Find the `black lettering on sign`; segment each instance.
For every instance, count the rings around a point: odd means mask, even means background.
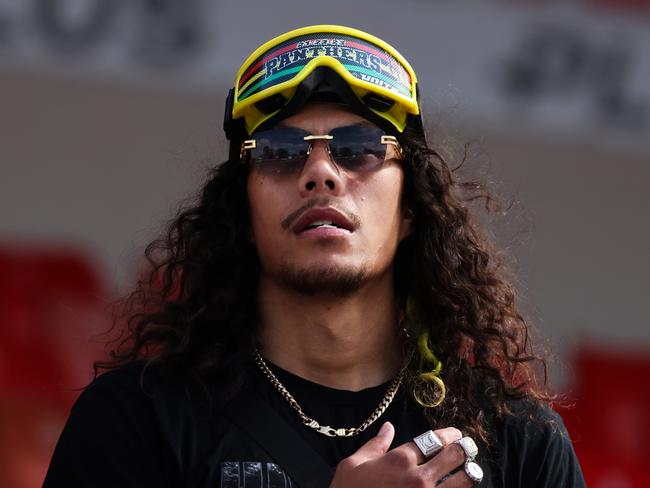
[[[11,31],[12,25],[9,17],[7,17],[4,13],[0,12],[0,47],[7,44],[11,43]]]
[[[576,90],[584,81],[584,73],[589,62],[590,48],[584,38],[577,32],[549,26],[543,26],[533,31],[525,38],[516,54],[507,62],[504,87],[509,94],[530,97],[545,94],[559,94]]]
[[[120,6],[120,0],[35,0],[35,18],[37,26],[47,42],[52,48],[72,54],[84,52],[94,47],[105,37]]]
[[[206,5],[200,0],[142,0],[140,20],[135,51],[136,56],[150,66],[159,67],[171,67],[191,61],[201,50],[205,43],[205,34],[203,9]]]
[[[558,99],[568,99],[575,96],[585,100],[587,110],[586,117],[596,116],[602,124],[627,129],[642,129],[648,126],[650,101],[636,99],[630,95],[630,69],[633,59],[630,49],[621,40],[616,43],[597,43],[582,31],[553,25],[543,25],[527,33],[520,47],[505,63],[501,80],[501,86],[506,97],[512,99],[523,99],[528,102]]]

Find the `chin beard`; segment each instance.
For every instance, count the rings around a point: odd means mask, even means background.
[[[360,289],[364,282],[367,274],[364,269],[342,269],[334,267],[323,269],[314,268],[308,269],[295,268],[285,264],[281,269],[280,276],[282,283],[289,288],[302,294],[312,296],[323,294],[337,296],[346,296],[351,294]]]

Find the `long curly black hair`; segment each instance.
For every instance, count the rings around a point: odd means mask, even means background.
[[[508,399],[530,399],[532,405],[548,399],[545,359],[532,350],[528,326],[517,307],[515,290],[507,278],[507,270],[493,245],[483,234],[476,216],[469,209],[477,198],[489,203],[491,196],[482,185],[461,181],[438,149],[427,146],[422,136],[406,133],[401,139],[404,152],[404,203],[414,215],[413,233],[399,245],[395,261],[395,286],[412,339],[414,353],[408,373],[410,390],[430,418],[440,425],[454,425],[489,443],[486,421],[485,389],[497,416],[509,414]],[[143,358],[204,384],[207,380],[221,383],[224,399],[236,393],[253,355],[258,317],[256,294],[260,267],[257,255],[248,238],[250,222],[247,194],[247,166],[234,157],[212,169],[196,201],[183,208],[172,220],[163,236],[149,244],[145,252],[151,271],[121,303],[120,314],[127,322],[108,359],[95,364],[96,373]],[[446,395],[431,380],[436,375],[444,384]]]

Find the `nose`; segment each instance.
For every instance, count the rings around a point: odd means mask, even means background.
[[[300,175],[298,182],[300,193],[304,196],[309,196],[322,193],[334,195],[338,194],[343,190],[344,180],[339,168],[333,160],[330,154],[326,141],[313,141],[311,151]]]

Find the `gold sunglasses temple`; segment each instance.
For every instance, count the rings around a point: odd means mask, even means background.
[[[381,138],[381,144],[391,144],[395,146],[402,157],[404,156],[404,153],[402,148],[400,144],[397,140],[396,137],[388,135],[382,135]]]
[[[246,150],[255,149],[256,147],[256,142],[255,138],[250,140],[246,140],[242,142],[240,150],[240,159],[243,163],[244,159],[244,154]]]

